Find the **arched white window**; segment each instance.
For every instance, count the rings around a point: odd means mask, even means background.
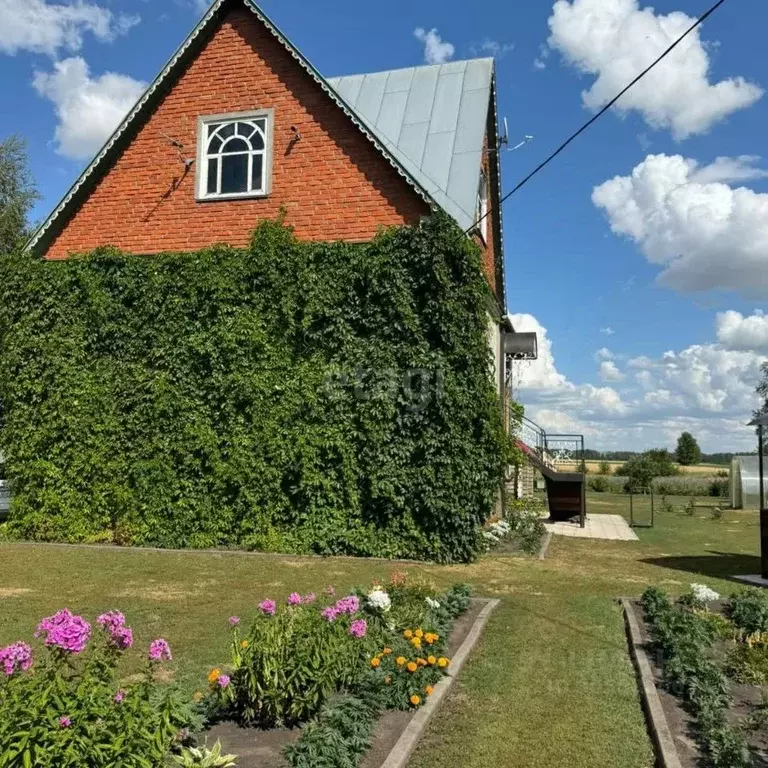
[[[197,199],[221,199],[264,196],[270,191],[272,114],[268,110],[254,113],[242,113],[225,116],[218,115],[200,119],[197,182]]]

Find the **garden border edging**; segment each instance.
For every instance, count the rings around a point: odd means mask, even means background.
[[[464,664],[483,632],[491,613],[501,601],[495,598],[474,598],[485,602],[485,606],[482,608],[463,643],[454,655],[447,675],[435,686],[433,694],[415,714],[382,764],[380,768],[404,768],[417,746],[427,726],[438,709]]]
[[[631,603],[627,598],[620,599],[624,613],[627,636],[631,656],[636,670],[641,697],[651,737],[655,748],[657,765],[661,768],[681,768],[681,764],[672,734],[660,700],[649,660],[645,651],[637,616]]]

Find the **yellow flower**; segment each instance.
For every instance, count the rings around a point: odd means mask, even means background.
[[[379,667],[381,663],[380,659],[378,657],[374,657],[371,661],[371,665],[374,669],[375,668]]]
[[[249,643],[247,640],[243,640],[240,644],[241,648],[245,649],[246,648],[248,647]]]
[[[221,670],[217,668],[213,668],[209,673],[207,678],[210,684],[214,684],[218,679],[221,674]]]
[[[203,694],[202,692],[198,690],[193,695],[192,699],[197,702],[201,701],[203,698]]]
[[[430,685],[429,685],[425,687],[425,692],[427,696],[431,696],[434,690],[432,686]]]
[[[437,662],[439,667],[441,668],[445,668],[449,665],[449,661],[448,659],[444,657],[440,657]]]
[[[396,657],[396,661],[397,665],[402,666],[406,663],[406,658],[402,656]]]
[[[410,641],[413,646],[417,648],[420,648],[422,644],[421,639],[417,637],[413,637]]]
[[[416,672],[418,668],[417,664],[414,662],[409,662],[407,665],[407,670],[412,673]]]
[[[388,647],[385,647],[383,650],[383,654],[385,655],[389,655],[392,653],[392,649]]]
[[[403,633],[404,637],[407,639],[409,639],[413,637],[413,633],[410,629],[406,629]]]
[[[435,665],[437,662],[436,656],[431,655],[429,656],[428,656],[427,660],[430,665]]]
[[[430,645],[431,645],[438,639],[438,635],[434,633],[426,633],[424,637],[425,641]]]
[[[410,698],[410,702],[413,706],[417,706],[420,704],[421,700],[419,696],[414,694]]]
[[[417,629],[414,634],[418,638],[422,638],[424,635],[424,633],[422,629]]]
[[[418,658],[417,660],[417,664],[420,666],[425,666],[427,665],[427,661],[423,658]]]

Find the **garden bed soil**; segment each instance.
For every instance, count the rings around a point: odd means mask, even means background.
[[[645,621],[643,608],[639,601],[635,600],[630,602],[638,621],[641,635],[651,667],[658,694],[668,725],[673,737],[682,768],[704,768],[708,763],[697,737],[695,718],[686,711],[679,699],[662,688],[661,683],[661,660],[652,648],[648,627]],[[751,712],[753,706],[761,703],[763,687],[754,685],[743,685],[729,681],[733,702],[729,714],[729,721],[734,725]],[[755,768],[768,768],[768,729],[764,728],[749,735],[749,744],[752,749]],[[725,655],[724,642],[717,641],[713,647],[715,660],[720,661]],[[723,614],[725,602],[721,601],[709,605],[711,612]]]
[[[237,768],[288,768],[282,754],[284,747],[300,738],[301,728],[263,730],[243,728],[233,722],[218,723],[203,736],[205,741],[210,747],[219,739],[225,753],[238,755]],[[361,763],[360,768],[380,768],[412,719],[414,711],[395,711],[385,712],[375,726],[370,749]],[[468,609],[457,618],[448,641],[447,656],[453,657],[467,637],[487,601],[479,599],[471,599]]]

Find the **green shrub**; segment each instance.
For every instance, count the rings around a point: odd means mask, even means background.
[[[599,474],[603,476],[607,476],[611,474],[611,466],[610,462],[606,461],[600,461],[598,470]]]
[[[545,511],[545,505],[541,500],[534,498],[509,500],[507,504],[507,512],[505,520],[510,526],[512,538],[517,541],[521,549],[528,554],[534,554],[538,552],[546,532],[543,515]]]
[[[763,589],[756,588],[745,588],[731,596],[728,606],[729,615],[736,627],[748,633],[763,632],[768,632],[768,596]]]
[[[122,615],[114,612],[100,616],[94,638],[90,624],[64,610],[42,621],[37,633],[45,638],[45,650],[34,651],[24,643],[17,643],[0,652],[0,662],[5,666],[0,685],[0,764],[5,768],[82,768],[109,768],[118,765],[128,768],[143,768],[162,764],[176,742],[181,729],[187,726],[183,706],[173,689],[154,682],[155,667],[171,655],[167,644],[160,640],[153,642],[143,677],[139,683],[118,685],[115,672],[118,663],[133,641],[131,630],[125,624]],[[31,665],[31,653],[37,658]]]
[[[726,661],[726,673],[739,683],[763,686],[768,684],[768,646],[764,639],[756,643],[738,642],[728,651]]]
[[[497,394],[488,373],[487,292],[478,249],[447,216],[436,214],[418,226],[387,230],[367,244],[298,242],[280,223],[261,223],[246,250],[217,246],[198,252],[133,257],[107,248],[57,264],[18,254],[0,259],[0,400],[4,414],[0,445],[15,492],[8,528],[15,537],[51,541],[99,541],[167,547],[241,546],[272,551],[420,558],[444,562],[472,560],[482,549],[478,532],[497,499],[509,450]]]
[[[708,488],[708,495],[712,497],[722,498],[726,498],[729,496],[730,488],[729,480],[721,480],[717,479],[710,482]]]
[[[610,488],[609,478],[601,475],[589,479],[588,484],[589,489],[595,492],[602,493],[607,492]]]

